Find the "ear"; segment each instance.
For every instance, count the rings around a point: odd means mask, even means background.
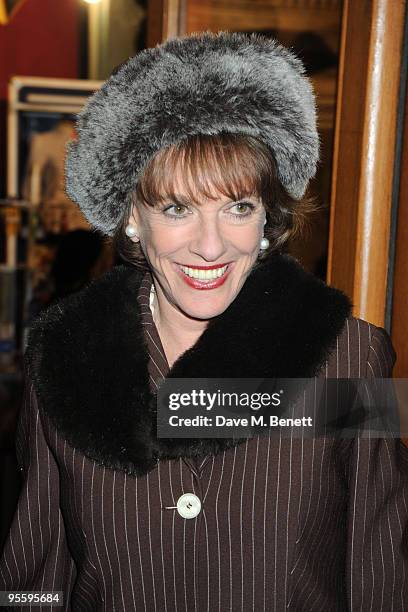
[[[128,223],[137,227],[139,227],[140,223],[140,218],[138,209],[137,205],[133,202],[131,209],[130,215],[129,216]]]
[[[134,242],[139,242],[140,239],[139,236],[140,219],[138,211],[136,206],[135,203],[132,207],[130,215],[127,222],[128,223],[128,227],[130,226],[135,232],[134,236],[128,234],[128,238]]]

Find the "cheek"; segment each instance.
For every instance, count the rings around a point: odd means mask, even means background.
[[[143,235],[144,247],[151,253],[157,257],[173,253],[185,245],[189,238],[190,233],[182,228],[175,228],[166,224],[158,224],[153,226],[147,227]]]
[[[244,252],[251,253],[256,250],[259,246],[260,241],[262,237],[262,225],[257,223],[253,225],[241,228],[235,232],[232,241],[239,249]]]

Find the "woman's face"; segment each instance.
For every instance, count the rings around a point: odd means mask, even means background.
[[[136,225],[140,243],[155,280],[159,308],[172,306],[188,317],[203,320],[211,319],[225,311],[238,294],[257,259],[265,221],[265,210],[260,200],[252,196],[235,202],[221,194],[217,200],[200,200],[200,205],[189,203],[182,192],[177,190],[178,202],[166,202],[154,208],[143,206],[134,206],[129,222]]]

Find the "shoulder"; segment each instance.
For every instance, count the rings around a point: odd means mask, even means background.
[[[38,407],[47,431],[50,424],[70,445],[104,465],[117,466],[126,464],[135,448],[136,430],[141,432],[139,443],[143,447],[147,426],[143,421],[149,409],[149,389],[148,354],[144,346],[144,336],[137,296],[144,273],[132,268],[120,266],[88,285],[85,289],[54,304],[38,317],[30,330],[24,361],[27,376],[32,382]]]
[[[121,325],[127,318],[129,309],[138,311],[134,298],[142,281],[144,273],[132,267],[121,265],[115,267],[97,279],[93,280],[82,290],[57,301],[40,314],[34,321],[29,331],[24,360],[27,373],[36,384],[40,379],[40,373],[53,372],[57,366],[64,371],[69,365],[71,373],[75,363],[78,369],[84,366],[88,356],[102,354],[102,348],[105,356],[110,353]]]
[[[393,368],[396,358],[396,354],[389,335],[386,330],[362,319],[349,316],[346,320],[341,332],[337,337],[336,346],[332,352],[326,364],[326,368],[330,377],[348,378],[373,377],[391,377]]]

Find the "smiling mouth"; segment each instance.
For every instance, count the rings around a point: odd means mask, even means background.
[[[229,267],[229,264],[212,269],[205,269],[193,268],[179,265],[179,267],[185,275],[193,279],[200,281],[213,281],[217,279],[222,277],[227,271]]]

